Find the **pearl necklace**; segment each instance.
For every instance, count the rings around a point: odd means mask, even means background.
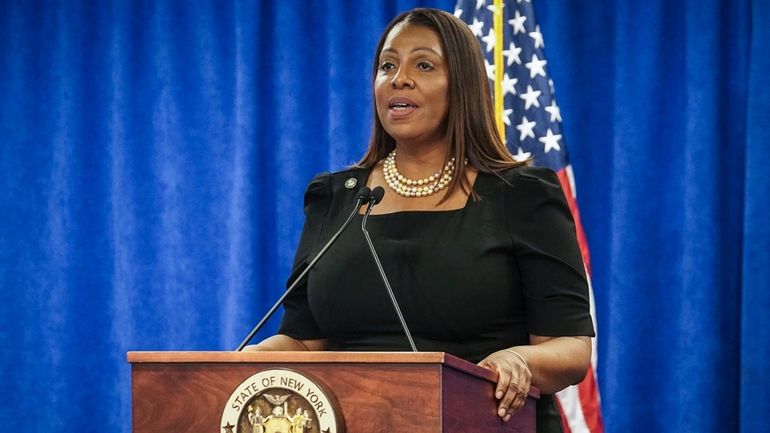
[[[405,197],[423,197],[431,195],[444,188],[449,184],[453,177],[455,168],[455,158],[450,159],[444,168],[426,178],[417,180],[409,179],[400,174],[397,169],[395,160],[396,154],[395,148],[384,160],[383,169],[383,174],[387,184],[395,192]]]

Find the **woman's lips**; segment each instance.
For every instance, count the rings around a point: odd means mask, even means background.
[[[402,119],[410,116],[417,108],[413,106],[391,106],[389,109],[389,117],[394,120]]]
[[[404,97],[391,97],[388,102],[389,116],[393,119],[398,119],[405,118],[411,115],[415,110],[419,108],[415,102],[408,98]]]

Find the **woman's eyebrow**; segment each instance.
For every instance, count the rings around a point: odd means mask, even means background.
[[[411,53],[418,51],[429,51],[441,57],[441,53],[430,47],[425,46],[427,47],[417,47],[413,48],[410,52]],[[380,52],[382,53],[387,52],[398,53],[398,51],[392,48],[385,48]]]

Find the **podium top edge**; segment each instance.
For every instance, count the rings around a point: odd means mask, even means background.
[[[194,351],[132,351],[127,353],[127,361],[132,364],[155,363],[313,363],[337,363],[344,364],[349,363],[382,364],[442,364],[492,382],[496,382],[497,374],[450,354],[442,352],[342,352],[322,351],[318,352],[304,351],[281,352],[227,351],[212,351],[208,352]]]

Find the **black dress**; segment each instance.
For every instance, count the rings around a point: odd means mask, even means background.
[[[521,167],[503,171],[500,177],[480,172],[473,187],[482,200],[469,199],[462,209],[443,211],[406,211],[369,217],[367,227],[416,344],[420,351],[443,351],[476,363],[502,348],[528,344],[530,334],[545,336],[594,336],[587,285],[574,224],[556,175],[546,168]],[[286,301],[279,333],[298,339],[328,338],[329,350],[376,351],[406,351],[411,350],[360,230],[360,214]],[[356,191],[365,184],[370,170],[349,170],[331,174],[320,174],[312,180],[305,194],[306,219],[290,282],[340,226],[354,207]],[[538,404],[538,431],[560,431],[545,426],[558,421],[551,397],[545,396]],[[344,184],[353,177],[358,182],[350,189]]]

